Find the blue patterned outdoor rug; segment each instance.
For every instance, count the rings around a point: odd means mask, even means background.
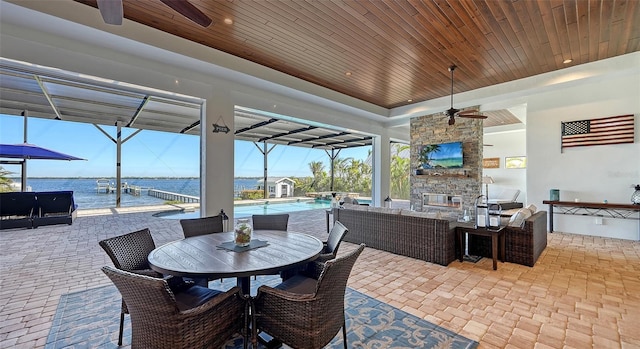
[[[478,343],[374,299],[347,287],[346,298],[347,331],[349,348],[432,348],[443,349],[448,348],[457,349],[476,348]],[[115,286],[110,285],[84,291],[62,295],[44,349],[65,348],[118,348],[117,341],[121,300],[120,295]],[[264,276],[252,281],[252,295],[257,288],[260,284],[275,285],[281,280],[276,276]],[[125,328],[122,348],[129,348],[131,332],[129,320],[129,316],[125,316]],[[227,289],[235,285],[235,279],[226,279],[221,282],[213,281],[209,286],[219,289]],[[228,342],[222,349],[231,349],[242,348],[242,337]],[[326,348],[343,348],[341,331]]]

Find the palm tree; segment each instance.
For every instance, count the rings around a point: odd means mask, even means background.
[[[324,178],[326,176],[324,170],[324,164],[319,161],[315,161],[308,164],[313,177],[312,181],[309,186],[312,191],[320,191],[321,186]]]
[[[405,199],[409,199],[409,182],[410,160],[408,157],[402,157],[398,154],[411,147],[408,145],[404,145],[394,144],[395,149],[394,154],[391,159],[391,163],[390,174],[391,180],[390,193],[393,198]]]
[[[435,153],[440,151],[441,149],[440,145],[436,144],[430,144],[432,145],[427,145],[422,147],[420,153],[420,159],[422,160],[421,164],[422,164],[424,168],[425,166],[428,168],[433,166],[430,164],[431,160],[431,154]]]
[[[8,192],[13,191],[12,185],[10,184],[14,182],[7,176],[14,173],[7,170],[5,170],[1,165],[0,167],[0,192]]]

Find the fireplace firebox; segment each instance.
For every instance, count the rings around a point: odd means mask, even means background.
[[[446,194],[424,193],[422,195],[422,202],[423,210],[434,209],[440,208],[443,209],[455,209],[462,210],[462,196],[458,195]]]

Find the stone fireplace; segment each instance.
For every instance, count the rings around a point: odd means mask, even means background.
[[[474,211],[475,200],[482,192],[482,162],[483,124],[481,119],[457,118],[454,125],[448,125],[448,117],[441,113],[412,118],[410,124],[411,148],[410,153],[411,158],[410,197],[412,207],[418,211],[447,211],[452,216],[461,216],[464,210]],[[422,170],[422,174],[417,174],[416,170],[420,164],[419,150],[423,145],[449,143],[452,142],[463,142],[463,168],[426,169]]]

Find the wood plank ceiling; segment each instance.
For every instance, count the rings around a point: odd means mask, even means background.
[[[640,1],[634,0],[435,0],[413,1],[391,0],[360,1],[348,0],[316,1],[282,0],[278,1],[210,0],[188,0],[214,21],[206,28],[192,22],[158,0],[123,0],[124,17],[128,19],[231,54],[327,88],[387,108],[392,108],[450,95],[450,79],[448,65],[457,64],[454,93],[476,89],[637,51],[640,47]],[[75,0],[79,2],[98,8],[95,0]]]

